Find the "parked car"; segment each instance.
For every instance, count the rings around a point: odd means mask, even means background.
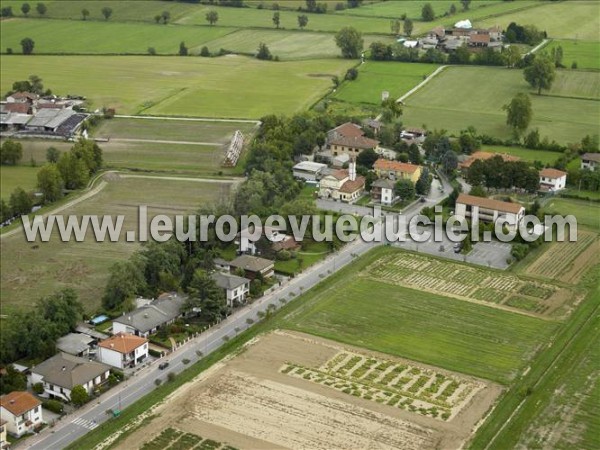
[[[169,365],[169,363],[170,362],[166,361],[164,362],[159,365],[159,369],[162,370],[166,369]]]

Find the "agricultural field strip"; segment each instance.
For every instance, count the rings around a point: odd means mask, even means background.
[[[341,350],[319,368],[309,368],[293,363],[287,363],[280,368],[281,373],[315,382],[348,394],[396,407],[444,421],[450,420],[461,411],[473,396],[484,387],[483,383],[472,382],[414,366],[376,358]]]
[[[505,305],[525,314],[547,315],[550,311],[550,307],[547,303],[563,289],[547,282],[524,280],[517,276],[492,273],[486,270],[445,261],[441,261],[420,255],[405,253],[400,253],[393,255],[388,255],[373,263],[358,275],[377,281],[409,287],[423,289],[444,295],[448,295],[462,299],[482,301],[491,306]],[[529,308],[525,308],[518,302],[508,303],[515,295],[529,300]]]
[[[557,278],[561,278],[561,275],[570,271],[578,257],[588,249],[593,244],[597,244],[598,240],[598,236],[592,232],[578,232],[578,238],[577,242],[561,243],[556,243],[553,245],[527,268],[525,272],[530,275],[538,276],[552,279]]]
[[[235,448],[209,439],[205,439],[193,433],[188,433],[169,427],[161,432],[157,437],[139,447],[139,450],[163,450],[165,449],[174,450],[237,450]]]

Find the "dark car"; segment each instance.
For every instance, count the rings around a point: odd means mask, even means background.
[[[160,370],[163,370],[169,366],[169,362],[164,362],[160,364],[159,367]]]

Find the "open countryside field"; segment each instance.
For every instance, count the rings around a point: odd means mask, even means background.
[[[145,23],[136,23],[60,20],[29,20],[18,18],[16,19],[3,20],[0,34],[4,48],[12,48],[15,53],[21,53],[20,41],[25,36],[32,38],[35,43],[34,54],[140,54],[147,55],[150,47],[154,48],[158,54],[177,55],[179,50],[179,46],[182,40],[193,54],[198,54],[201,46],[210,41],[236,31],[232,28],[218,27],[183,27],[171,25],[160,25]]]
[[[370,448],[375,445],[382,449],[402,448],[410,449],[456,448],[468,438],[471,428],[489,407],[500,391],[497,385],[432,367],[375,353],[297,333],[274,331],[250,343],[237,356],[229,358],[178,390],[163,404],[150,411],[156,417],[117,444],[115,448],[120,450],[139,448],[141,443],[151,441],[163,429],[170,427],[225,443],[237,448]],[[426,400],[441,404],[440,396],[457,405],[453,416],[449,420],[422,414]],[[352,386],[355,390],[375,392],[380,385],[390,396],[387,403],[343,391],[340,385]],[[335,365],[341,356],[351,369],[343,376]],[[390,381],[401,387],[391,387],[381,384],[387,370]],[[323,373],[322,383],[312,375],[318,371]],[[410,386],[402,390],[403,377],[407,379]]]
[[[126,259],[141,244],[125,242],[124,232],[119,243],[96,243],[89,231],[84,242],[61,242],[56,231],[48,243],[26,243],[22,231],[14,235],[2,238],[0,242],[1,266],[1,293],[3,310],[7,313],[15,309],[27,309],[40,297],[65,287],[71,287],[76,290],[88,313],[93,313],[100,304],[101,296],[108,274],[109,267],[116,261]],[[137,230],[137,205],[147,204],[149,217],[159,213],[171,215],[192,212],[202,205],[228,196],[230,184],[214,184],[185,180],[169,180],[134,178],[123,178],[112,175],[103,189],[91,198],[63,211],[65,215],[74,214],[125,215],[124,230]]]
[[[171,115],[203,117],[259,118],[266,114],[290,114],[306,108],[316,101],[332,87],[331,77],[343,75],[353,62],[341,60],[318,60],[271,63],[240,56],[229,56],[218,58],[138,57],[82,56],[40,56],[34,57],[12,56],[9,64],[2,64],[0,89],[5,93],[15,80],[25,79],[34,72],[44,80],[44,84],[58,94],[75,94],[84,95],[92,101],[94,107],[114,107],[119,114],[140,113],[155,115]],[[237,88],[242,85],[252,86],[252,90],[245,90],[242,95]]]
[[[367,267],[384,257],[406,254],[390,248],[379,248],[337,276],[334,282],[328,282],[308,292],[302,305],[281,319],[280,326],[423,362],[447,369],[507,383],[514,378],[533,356],[541,343],[546,341],[556,327],[554,322],[540,319],[458,299],[372,280],[366,273]]]
[[[29,165],[9,166],[3,165],[0,168],[0,177],[1,187],[0,198],[8,202],[8,201],[11,194],[18,186],[29,192],[35,188],[37,184],[37,173],[40,167],[32,167]],[[24,154],[28,154],[25,151]]]
[[[394,63],[369,61],[359,67],[359,75],[357,79],[343,84],[333,97],[337,100],[353,103],[363,103],[377,105],[381,104],[382,91],[389,91],[391,98],[398,98],[418,84],[427,76],[436,70],[439,66],[431,64],[405,63]]]
[[[540,30],[546,31],[550,38],[579,39],[593,41],[600,40],[598,25],[598,18],[600,14],[600,3],[593,0],[578,0],[562,2],[546,2],[541,6],[481,20],[475,20],[474,27],[489,27],[498,25],[505,29],[512,21],[521,24],[533,24]]]
[[[507,114],[501,107],[506,104],[519,92],[531,92],[529,85],[524,81],[522,71],[502,68],[476,67],[449,67],[437,76],[421,89],[405,101],[403,123],[409,126],[420,126],[427,123],[430,128],[446,129],[455,134],[472,124],[480,132],[503,138],[509,136],[511,131],[505,123]],[[585,135],[594,133],[600,120],[600,104],[597,100],[600,96],[597,74],[590,72],[570,71],[561,71],[557,74],[556,87],[551,90],[548,95],[531,95],[533,114],[530,129],[538,128],[542,137],[546,136],[560,143],[579,142]],[[593,96],[594,100],[572,98],[568,96],[586,97]]]
[[[600,35],[597,41],[569,40],[555,40],[543,49],[550,52],[553,47],[561,46],[563,50],[563,65],[570,67],[573,62],[576,62],[578,69],[591,69],[600,70]]]
[[[568,199],[555,198],[550,200],[544,207],[548,214],[573,214],[577,219],[579,227],[580,226],[588,227],[596,231],[600,231],[600,205],[599,203]]]
[[[482,151],[497,153],[507,154],[519,157],[522,161],[532,162],[539,161],[546,165],[552,165],[561,157],[562,153],[542,150],[528,149],[518,147],[496,146],[482,145]]]

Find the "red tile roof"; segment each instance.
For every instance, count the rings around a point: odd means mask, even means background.
[[[15,416],[19,416],[42,404],[38,399],[28,392],[24,391],[14,391],[6,395],[0,397],[0,406],[11,412]]]
[[[470,35],[470,42],[473,43],[488,43],[490,42],[490,38],[489,34],[474,34]]]
[[[25,103],[8,103],[4,105],[4,107],[5,111],[15,113],[28,114],[29,111],[31,107],[29,104]]]
[[[343,180],[343,179],[348,177],[350,175],[349,174],[348,170],[344,169],[337,169],[339,170],[334,170],[329,173],[328,175],[333,177],[337,179],[338,180]]]
[[[365,135],[360,126],[351,122],[347,122],[333,129],[334,131],[343,136],[348,137],[357,137]]]
[[[361,176],[359,176],[353,181],[349,180],[344,183],[340,188],[339,191],[343,193],[352,193],[364,188],[365,184],[365,178]]]
[[[333,139],[328,143],[331,145],[337,145],[345,147],[355,148],[362,149],[372,149],[376,147],[379,143],[379,141],[362,136],[340,136],[340,137]]]
[[[125,354],[130,353],[148,341],[147,339],[132,334],[126,333],[117,333],[117,334],[97,344],[101,347],[116,351]]]
[[[379,170],[392,171],[412,174],[416,172],[421,166],[405,163],[379,158],[374,164],[374,169]]]
[[[457,204],[460,203],[467,205],[480,207],[488,209],[495,210],[502,212],[507,212],[517,214],[523,207],[518,203],[511,203],[493,199],[474,196],[469,195],[461,193],[458,197],[456,201]]]
[[[554,179],[560,178],[567,175],[567,173],[566,172],[551,168],[546,168],[544,169],[543,169],[539,172],[540,176],[549,178]]]
[[[35,94],[28,92],[22,91],[24,92],[17,92],[12,94],[11,97],[15,98],[16,99],[27,99],[34,100],[38,98],[39,97]]]

